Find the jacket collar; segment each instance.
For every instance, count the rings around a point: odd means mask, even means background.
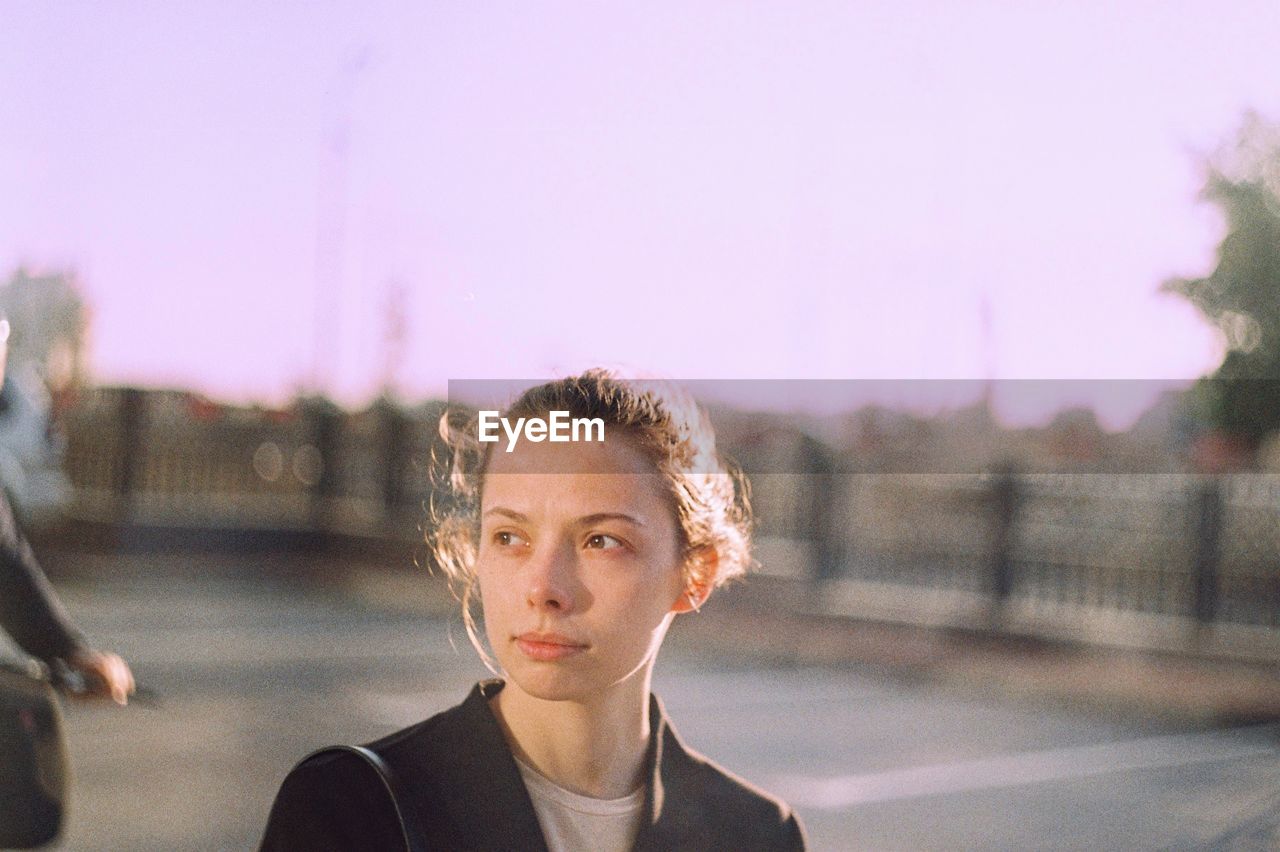
[[[646,772],[648,781],[643,817],[632,852],[657,852],[661,850],[693,848],[708,848],[701,841],[705,826],[697,804],[701,800],[705,778],[700,774],[706,759],[687,748],[678,735],[660,699],[650,693],[650,716],[651,732]]]
[[[477,839],[477,848],[518,848],[547,852],[537,816],[503,732],[488,703],[506,684],[500,678],[478,682],[459,708],[460,738],[452,744],[455,764],[449,768],[460,779],[470,779],[472,784],[462,784],[454,794],[465,797],[451,809],[467,836]],[[650,693],[650,739],[645,761],[646,792],[640,828],[633,849],[637,852],[680,847],[680,840],[696,833],[700,822],[688,806],[695,800],[693,776],[702,759],[687,750],[673,728],[660,699]],[[474,786],[477,768],[484,767],[483,793]]]
[[[501,728],[487,702],[506,685],[499,678],[478,682],[462,704],[443,714],[443,726],[435,732],[429,747],[432,753],[427,764],[440,783],[434,786],[433,795],[444,803],[461,838],[466,838],[467,848],[487,850],[508,849],[526,849],[532,852],[548,852],[533,805]]]

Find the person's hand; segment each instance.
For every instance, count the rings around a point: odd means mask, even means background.
[[[92,697],[110,698],[120,705],[126,705],[129,696],[135,692],[135,683],[133,675],[127,663],[117,654],[90,649],[82,649],[74,652],[65,660],[67,667],[83,676],[88,695]]]

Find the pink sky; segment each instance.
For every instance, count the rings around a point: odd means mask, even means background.
[[[0,275],[18,266],[78,269],[93,309],[91,369],[101,381],[190,386],[231,399],[281,402],[320,369],[323,385],[349,403],[369,399],[385,374],[387,307],[393,287],[402,288],[408,328],[396,381],[408,396],[442,392],[449,378],[541,376],[603,362],[686,378],[1188,378],[1212,368],[1221,352],[1216,337],[1187,304],[1155,292],[1167,276],[1207,272],[1223,225],[1197,201],[1198,157],[1232,134],[1246,108],[1280,116],[1280,7],[1273,3],[958,3],[940,2],[619,4],[225,3],[9,3],[0,6]],[[340,126],[346,126],[346,157],[331,152]]]

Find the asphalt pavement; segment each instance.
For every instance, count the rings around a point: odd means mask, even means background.
[[[924,637],[794,617],[732,594],[677,622],[657,667],[655,685],[687,743],[797,806],[815,849],[1280,849],[1280,728],[1266,717],[1163,710],[1134,700],[1073,699],[1076,690],[1029,687],[991,659],[1037,671],[1036,649],[965,650],[963,637]],[[71,612],[97,642],[127,656],[140,679],[162,695],[160,706],[69,705],[66,718],[75,782],[69,822],[58,849],[254,849],[277,785],[296,759],[322,744],[367,741],[457,703],[485,672],[467,643],[460,621],[442,585],[394,554],[206,553],[57,553],[46,558]],[[1052,683],[1055,663],[1042,660],[1041,679]]]

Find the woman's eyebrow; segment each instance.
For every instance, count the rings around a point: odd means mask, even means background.
[[[590,515],[584,516],[578,519],[578,523],[585,525],[589,525],[611,520],[620,521],[641,527],[645,526],[644,522],[634,516],[623,513],[596,513]]]
[[[576,519],[577,524],[586,526],[606,521],[621,521],[639,527],[645,526],[644,521],[632,515],[615,512],[603,512],[590,514]],[[529,523],[529,517],[508,507],[496,506],[485,511],[483,516],[500,515],[521,523]]]
[[[484,512],[485,516],[496,514],[510,518],[518,522],[526,523],[530,520],[527,516],[508,508],[498,506],[490,509]]]

